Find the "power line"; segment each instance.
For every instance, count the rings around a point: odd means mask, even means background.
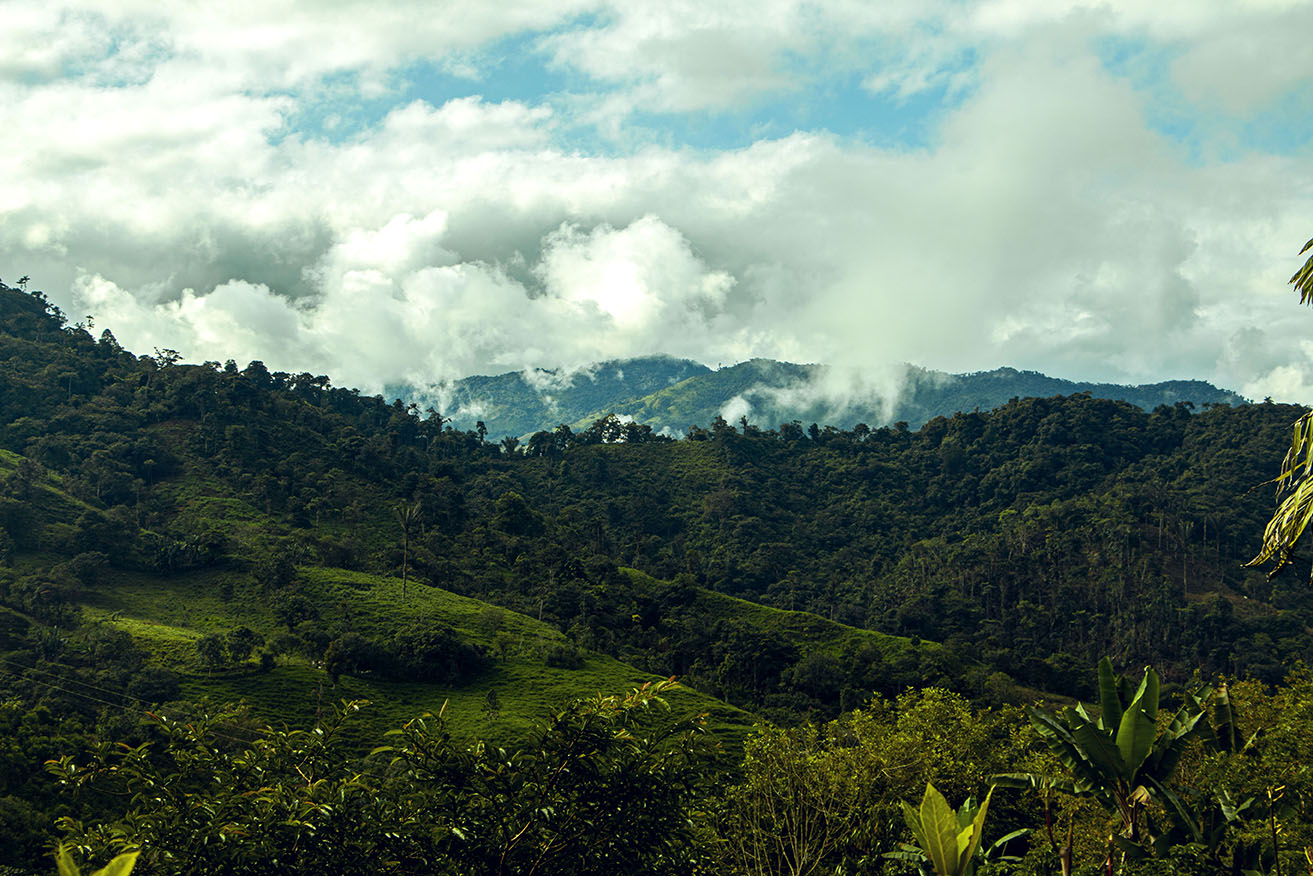
[[[157,721],[161,718],[146,707],[155,705],[154,703],[126,693],[90,684],[79,679],[67,678],[32,667],[23,666],[6,658],[0,658],[0,662],[19,669],[26,673],[40,673],[63,681],[77,683],[106,694],[132,700],[143,705],[135,708],[129,704],[107,700],[82,691],[73,690],[42,678],[26,677],[29,681],[86,701],[123,710],[138,712]],[[245,746],[251,746],[255,740],[236,737],[211,728],[207,732],[214,737]],[[54,664],[71,668],[61,664]]]
[[[151,701],[145,700],[122,691],[113,690],[92,684],[79,678],[65,676],[35,667],[27,667],[6,658],[0,658],[0,663],[5,663],[12,667],[17,667],[27,672],[41,673],[68,682],[79,684],[99,692],[132,700],[148,706],[155,704]],[[79,668],[51,661],[43,661],[45,664],[78,672]]]
[[[28,677],[29,681],[89,702],[139,713],[155,721],[160,721],[160,716],[146,707],[156,704],[120,691],[98,686],[76,679],[70,679],[33,667],[28,667],[0,656],[0,662],[28,673],[40,673],[64,681],[71,681],[112,696],[117,696],[132,700],[143,705],[135,708],[127,704],[117,703],[80,691],[70,689],[41,678]],[[255,729],[255,738],[242,738],[225,733],[212,727],[206,729],[206,734],[250,749],[261,735],[279,733],[267,724]],[[385,775],[366,769],[358,769],[358,773],[380,779],[387,779]],[[66,664],[50,662],[54,665],[74,669]],[[357,761],[358,765],[364,767],[363,761]]]

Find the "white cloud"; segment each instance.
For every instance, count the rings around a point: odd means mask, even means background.
[[[610,319],[617,334],[637,336],[655,332],[664,343],[680,330],[715,321],[735,280],[724,271],[709,271],[691,251],[687,241],[675,230],[650,214],[619,230],[603,224],[584,235],[576,225],[564,224],[544,239],[543,258],[537,270],[549,294],[584,310],[596,310]]]
[[[745,7],[659,4],[492,5],[471,3],[440,20],[420,4],[190,6],[101,2],[61,8],[11,2],[17,23],[0,36],[0,126],[17,133],[0,152],[0,250],[71,313],[91,312],[130,348],[176,347],[190,359],[261,359],[282,370],[309,370],[368,387],[538,366],[574,369],[594,360],[666,351],[716,364],[759,355],[835,364],[823,392],[838,406],[852,390],[889,392],[884,363],[902,360],[964,371],[1011,363],[1080,378],[1144,380],[1196,375],[1276,394],[1304,392],[1303,325],[1284,285],[1313,204],[1300,159],[1245,150],[1226,160],[1194,154],[1150,125],[1155,96],[1101,64],[1095,43],[1109,35],[1145,40],[1178,59],[1172,71],[1190,101],[1246,115],[1313,78],[1302,62],[1241,64],[1254,46],[1280,46],[1308,5],[1237,11],[1230,6],[988,3],[963,16],[934,4],[780,2]],[[958,89],[926,146],[881,146],[811,130],[720,151],[651,146],[626,152],[579,140],[581,106],[621,133],[633,108],[704,113],[810,89],[828,75],[908,97],[939,85]],[[563,69],[584,74],[604,90],[520,100],[402,98],[406,65],[417,60],[480,77],[495,40],[557,27],[539,43]],[[332,141],[294,127],[306,107],[358,98],[362,87],[397,100],[382,117]],[[1233,82],[1196,66],[1240,64]]]

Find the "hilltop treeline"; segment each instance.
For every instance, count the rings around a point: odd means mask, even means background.
[[[454,431],[442,415],[336,387],[324,375],[272,373],[259,362],[182,364],[173,350],[135,357],[108,333],[70,324],[41,294],[0,289],[0,446],[25,456],[0,505],[0,551],[57,547],[120,567],[170,572],[224,564],[285,586],[297,561],[396,572],[404,560],[417,580],[549,619],[586,648],[613,653],[660,674],[677,674],[732,701],[802,714],[859,701],[876,684],[893,694],[908,682],[953,681],[978,660],[974,694],[991,672],[1041,689],[1080,687],[1080,671],[1101,654],[1154,662],[1179,681],[1195,668],[1278,679],[1287,660],[1308,654],[1309,588],[1297,574],[1269,583],[1243,568],[1272,503],[1266,489],[1286,429],[1300,409],[1270,404],[1192,411],[1185,404],[1150,411],[1084,396],[1015,400],[997,411],[936,418],[920,429],[710,423],[673,442],[640,425],[603,417],[586,430],[541,432],[524,442],[487,443],[480,431]],[[860,654],[816,657],[727,616],[707,619],[691,611],[700,588],[948,647],[891,674]],[[235,557],[220,521],[188,510],[195,495],[232,496],[281,523],[261,550]],[[42,528],[21,504],[39,471],[54,472],[86,508],[61,529]],[[393,510],[413,506],[417,525],[404,554]],[[57,580],[22,606],[58,612]],[[654,585],[616,571],[626,565],[669,583]]]

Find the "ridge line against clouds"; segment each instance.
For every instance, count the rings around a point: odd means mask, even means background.
[[[759,357],[828,362],[870,390],[896,361],[961,372],[1009,365],[1077,379],[1140,382],[1195,376],[1258,398],[1313,402],[1313,337],[1283,282],[1310,227],[1313,56],[1298,45],[1313,19],[1310,2],[1184,4],[991,2],[693,2],[451,3],[439,18],[428,4],[267,2],[213,6],[128,0],[53,3],[7,0],[0,42],[0,122],[12,136],[0,159],[0,270],[30,274],[70,314],[91,313],[129,348],[176,347],[189,359],[262,359],[277,369],[322,372],[365,389],[662,352],[712,363]]]

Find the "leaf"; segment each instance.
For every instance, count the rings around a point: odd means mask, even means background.
[[[955,872],[960,874],[964,872],[968,863],[974,856],[983,836],[983,829],[987,811],[993,790],[992,786],[980,807],[973,822],[970,826],[959,833],[958,840],[959,855],[958,860],[958,868]]]
[[[1148,857],[1148,853],[1142,846],[1126,837],[1119,835],[1114,835],[1111,839],[1112,843],[1132,860],[1140,860]]]
[[[1156,721],[1157,717],[1159,701],[1159,678],[1156,672],[1150,667],[1146,667],[1143,676],[1132,702],[1133,706],[1137,701],[1151,721]]]
[[[94,872],[91,876],[127,876],[131,873],[140,854],[140,849],[129,852],[123,853],[114,858],[104,867]],[[61,844],[56,853],[56,863],[59,876],[81,876],[80,869],[74,860],[68,847]]]
[[[1204,715],[1201,710],[1182,722],[1179,717],[1185,710],[1184,706],[1174,720],[1165,742],[1161,739],[1152,754],[1150,771],[1154,778],[1165,781],[1170,778],[1189,742],[1209,725],[1203,720]]]
[[[1084,723],[1073,729],[1072,735],[1086,758],[1101,772],[1104,785],[1110,780],[1121,777],[1129,779],[1129,770],[1119,750],[1108,733],[1089,723]]]
[[[1285,494],[1265,529],[1261,552],[1245,565],[1253,567],[1274,559],[1275,565],[1268,573],[1269,579],[1278,573],[1289,561],[1292,551],[1313,515],[1313,480],[1309,477],[1313,468],[1313,413],[1307,413],[1294,423],[1292,441],[1276,480],[1279,496]],[[1308,279],[1310,283],[1309,290],[1313,293],[1313,270]],[[1313,258],[1307,268],[1313,267]]]
[[[1141,697],[1138,695],[1124,714],[1116,735],[1116,744],[1123,766],[1123,776],[1129,783],[1152,750],[1156,732],[1155,722],[1141,705]],[[1155,697],[1157,692],[1155,687],[1154,692]]]
[[[926,842],[925,850],[932,865],[941,876],[957,876],[959,856],[958,834],[956,814],[941,793],[928,782],[919,814],[922,829]]]
[[[1032,828],[1021,828],[1004,835],[991,844],[989,848],[988,856],[992,857],[996,853],[1004,850],[1011,841],[1027,835],[1032,832]],[[1020,860],[1022,859],[1009,856],[999,858],[999,860]]]
[[[73,859],[71,854],[66,846],[61,845],[56,852],[56,863],[59,876],[80,876],[80,870]]]
[[[1073,775],[1077,792],[1093,791],[1100,792],[1103,788],[1104,778],[1087,758],[1075,740],[1070,729],[1051,716],[1032,707],[1027,707],[1027,712],[1033,725],[1045,740],[1051,751]]]
[[[901,850],[881,853],[881,857],[891,860],[895,860],[915,864],[922,863],[925,859],[924,853],[918,848],[904,845]]]
[[[956,813],[957,824],[960,831],[972,823],[978,810],[974,797],[968,796],[959,807]]]
[[[928,843],[922,825],[920,815],[918,809],[905,801],[900,801],[902,806],[905,820],[912,832],[917,845],[923,849],[928,848]]]
[[[92,876],[127,876],[132,872],[140,852],[139,850],[118,855],[105,867],[95,872]]]
[[[1117,680],[1117,684],[1119,699],[1122,704],[1127,704],[1131,702],[1133,698],[1133,691],[1130,679],[1124,676],[1119,676]]]
[[[1083,792],[1077,790],[1073,780],[1063,777],[1054,777],[1031,773],[1007,773],[990,775],[990,781],[998,786],[1021,789],[1033,789],[1040,792],[1050,789],[1075,796]]]
[[[1119,725],[1122,717],[1122,703],[1118,695],[1117,677],[1114,672],[1110,659],[1105,656],[1098,665],[1098,681],[1101,711],[1101,727],[1110,730]]]
[[[1240,816],[1240,814],[1250,807],[1254,802],[1255,798],[1251,797],[1246,799],[1243,803],[1237,805],[1226,791],[1224,790],[1218,794],[1218,801],[1219,807],[1223,815],[1227,822],[1235,822]]]
[[[1238,725],[1233,707],[1229,697],[1228,686],[1224,683],[1218,687],[1214,711],[1214,721],[1213,730],[1218,746],[1221,750],[1234,753],[1240,749],[1242,737]]]
[[[1192,842],[1203,842],[1203,837],[1199,828],[1198,819],[1181,798],[1171,789],[1155,779],[1149,778],[1149,784],[1153,791],[1153,798],[1162,803],[1174,825],[1183,833],[1189,836]]]

